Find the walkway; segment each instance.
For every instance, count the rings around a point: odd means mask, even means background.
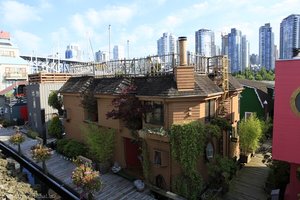
[[[265,193],[264,188],[265,183],[268,176],[269,170],[269,169],[266,165],[262,163],[263,157],[262,153],[257,153],[251,160],[251,161],[242,168],[238,173],[237,177],[236,177],[231,181],[230,186],[230,191],[225,195],[224,199],[227,200],[267,200],[269,196]]]
[[[101,175],[101,179],[104,185],[100,192],[96,193],[96,199],[106,200],[107,199],[111,200],[128,199],[134,199],[153,200],[154,198],[149,195],[145,192],[137,192],[132,182],[129,181],[121,177],[111,173]],[[71,162],[66,160],[59,154],[55,152],[50,159],[46,161],[47,169],[48,172],[60,180],[64,183],[70,186],[74,189],[78,191],[79,189],[72,183],[71,176],[72,172],[75,168],[75,165]],[[21,145],[21,151],[26,157],[34,162],[31,156],[30,149],[33,145],[37,144],[37,140],[29,138],[25,138],[27,139]],[[17,149],[17,146],[9,144],[8,140],[10,135],[16,132],[11,128],[0,128],[0,140],[3,141],[15,149]],[[37,165],[41,166],[41,162]]]

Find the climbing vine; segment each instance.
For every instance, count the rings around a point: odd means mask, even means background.
[[[149,154],[148,150],[148,146],[145,140],[142,140],[142,155],[143,161],[142,159],[143,173],[144,177],[147,182],[150,182],[151,173],[150,164]]]
[[[202,155],[205,143],[204,126],[200,121],[196,121],[181,125],[172,125],[170,132],[170,137],[171,149],[172,157],[179,163],[183,170],[185,174],[190,175],[196,170],[196,165],[200,155]]]
[[[201,176],[197,170],[197,163],[200,157],[204,152],[205,146],[207,141],[213,138],[219,139],[222,135],[222,131],[229,127],[227,127],[226,121],[219,120],[212,124],[208,124],[204,125],[201,121],[194,121],[189,123],[178,125],[172,125],[169,134],[170,139],[171,149],[172,158],[178,162],[182,169],[182,173],[174,179],[173,183],[173,187],[176,192],[181,195],[189,199],[198,199],[199,192],[203,189],[203,180]]]

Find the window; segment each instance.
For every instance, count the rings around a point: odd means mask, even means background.
[[[71,117],[70,118],[71,113],[71,109],[68,108],[64,110],[64,118],[68,123],[70,121]]]
[[[168,166],[169,159],[168,158],[168,153],[165,151],[158,150],[154,150],[154,153],[153,164],[160,167],[164,167]]]
[[[161,165],[161,152],[159,151],[154,151],[154,164],[159,165]]]
[[[214,117],[215,117],[215,100],[207,100],[205,103],[205,121],[208,122]]]
[[[296,108],[298,111],[299,113],[300,111],[300,93],[296,96],[295,100],[295,104]]]
[[[164,107],[162,102],[155,102],[147,101],[145,102],[146,108],[148,105],[149,109],[147,108],[149,110],[145,115],[145,123],[147,123],[157,125],[163,125],[164,123]]]
[[[252,114],[253,116],[253,112],[245,112],[245,120],[247,120]]]
[[[207,160],[209,160],[213,159],[214,154],[214,150],[213,146],[211,142],[209,142],[206,147],[206,156]]]

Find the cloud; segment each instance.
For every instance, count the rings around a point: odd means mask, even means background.
[[[33,52],[31,51],[39,52],[40,48],[42,44],[42,39],[39,37],[31,33],[20,30],[16,30],[14,33],[14,37],[17,42],[17,43],[21,50],[22,48],[22,52],[19,53],[22,55],[26,54],[30,54]]]
[[[2,1],[0,4],[0,13],[2,17],[1,22],[4,23],[8,24],[12,26],[18,26],[27,22],[34,21],[40,21],[42,20],[38,13],[38,9],[32,6],[19,2],[12,0],[8,0],[6,1]]]

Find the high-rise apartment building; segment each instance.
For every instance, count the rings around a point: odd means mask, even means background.
[[[195,32],[195,51],[196,55],[199,55],[207,57],[211,57],[216,55],[216,49],[214,32],[210,30],[206,29],[201,29]]]
[[[234,27],[228,35],[228,55],[230,62],[230,68],[231,72],[236,72],[241,71],[242,62],[241,58],[242,54],[242,35],[241,31],[240,31],[236,29]]]
[[[67,48],[65,52],[65,58],[67,59],[71,59],[79,61],[81,60],[81,51],[79,45],[75,44],[69,44],[67,47]]]
[[[291,15],[290,15],[284,19],[282,21],[280,25],[280,59],[291,59],[293,56],[293,48],[300,48],[300,14],[293,14]]]
[[[221,49],[221,55],[228,55],[228,34],[222,34],[221,37],[222,46]]]
[[[249,59],[250,51],[249,53],[250,49],[250,45],[246,37],[246,35],[243,35],[242,38],[242,58],[241,56],[242,62],[241,71],[243,71],[247,68],[249,67]]]
[[[125,58],[125,54],[124,47],[119,45],[115,45],[113,49],[113,60],[120,60]]]
[[[168,61],[164,55],[173,54],[171,53],[176,53],[176,42],[175,37],[171,34],[167,33],[163,33],[163,36],[159,39],[157,41],[157,52],[159,56],[160,56],[162,61]],[[171,58],[170,56],[169,58]]]
[[[101,51],[100,50],[96,52],[95,55],[95,61],[98,62],[106,62],[108,59],[108,57],[106,53],[107,52]]]
[[[259,30],[259,63],[261,67],[265,67],[267,71],[268,70],[273,70],[275,65],[274,42],[274,35],[272,31],[272,26],[271,28],[270,23],[266,23],[265,25],[260,27]]]

